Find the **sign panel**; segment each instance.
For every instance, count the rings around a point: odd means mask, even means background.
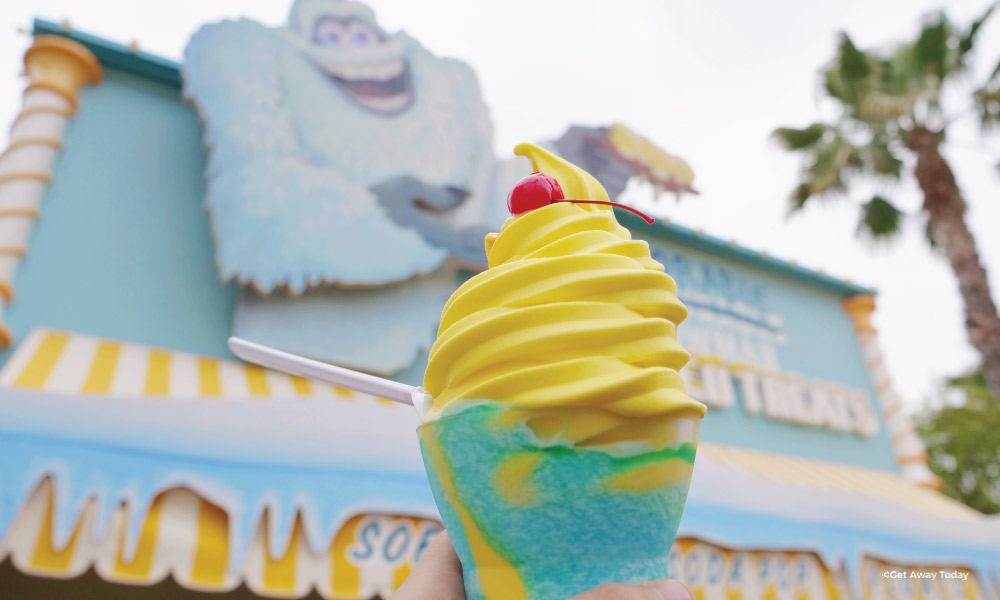
[[[678,295],[689,309],[689,316],[678,328],[678,340],[693,356],[683,372],[690,394],[710,407],[701,431],[704,440],[875,468],[895,469],[889,435],[879,416],[870,377],[849,316],[842,310],[843,294],[818,290],[815,286],[669,241],[669,231],[638,229],[633,233],[650,244],[652,255],[678,283]]]
[[[694,538],[679,538],[675,542],[670,555],[670,575],[686,584],[699,600],[755,600],[761,598],[776,600],[835,600],[851,598],[843,568],[830,568],[813,552],[793,551],[769,551],[728,548],[711,544]]]

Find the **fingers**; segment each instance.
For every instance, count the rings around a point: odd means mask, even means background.
[[[694,600],[693,595],[685,586],[676,580],[668,579],[661,579],[645,584],[630,585],[624,584],[606,584],[580,595],[569,600]]]
[[[417,565],[401,587],[391,596],[389,600],[465,600],[461,565],[448,536],[447,532],[442,532],[433,538],[423,552]]]
[[[673,579],[660,579],[649,583],[648,586],[656,590],[664,600],[695,600],[693,593],[682,583]]]

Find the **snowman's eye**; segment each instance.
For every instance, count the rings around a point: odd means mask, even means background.
[[[365,46],[373,44],[379,41],[379,35],[377,31],[366,23],[359,21],[352,21],[348,27],[348,32],[351,44],[361,46]]]
[[[325,18],[318,21],[315,27],[313,38],[316,43],[323,46],[332,47],[337,47],[342,45],[348,39],[348,31],[340,21],[332,18]]]

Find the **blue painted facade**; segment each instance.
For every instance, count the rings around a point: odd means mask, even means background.
[[[177,80],[163,74],[172,66],[161,59],[152,60],[94,38],[72,34],[104,59],[108,80],[81,93],[80,109],[71,124],[37,223],[15,283],[18,295],[6,315],[16,336],[21,339],[32,327],[44,326],[217,357],[231,357],[225,346],[239,295],[235,284],[222,284],[213,262],[213,242],[203,205],[205,157],[201,127],[194,110],[181,100]],[[863,390],[875,401],[857,341],[841,303],[848,296],[869,291],[670,224],[639,225],[639,221],[620,212],[621,221],[650,242],[655,255],[679,283],[682,298],[691,305],[691,291],[780,315],[783,342],[774,344],[780,370]],[[747,414],[738,388],[733,406],[711,410],[702,427],[702,440],[896,471],[885,426],[869,437],[782,422]],[[395,374],[399,379],[419,384],[426,357],[420,354],[409,367]],[[362,324],[364,332],[392,327],[392,318]],[[55,26],[38,21],[35,32],[50,32]],[[681,328],[697,326],[697,312]],[[354,346],[365,336],[343,336]],[[465,277],[455,273],[455,287]]]
[[[194,111],[180,100],[176,89],[123,70],[106,69],[106,82],[81,91],[79,112],[70,122],[65,138],[65,151],[60,153],[42,204],[42,214],[33,229],[15,281],[18,297],[5,312],[16,339],[22,339],[32,327],[42,326],[215,356],[230,356],[226,348],[236,297],[236,285],[222,285],[212,262],[213,247],[209,226],[202,204],[204,156],[199,125]]]

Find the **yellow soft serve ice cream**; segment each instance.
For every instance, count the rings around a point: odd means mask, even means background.
[[[672,280],[651,256],[649,246],[619,225],[610,206],[606,191],[591,175],[540,148],[524,144],[514,151],[530,158],[537,172],[520,180],[507,199],[512,216],[497,234],[486,236],[487,270],[462,285],[447,302],[423,382],[434,403],[417,431],[431,489],[462,566],[466,597],[470,600],[564,600],[606,583],[641,583],[669,576],[670,551],[683,509],[695,460],[698,433],[705,408],[688,396],[678,371],[690,358],[676,340],[676,327],[687,315]]]
[[[510,418],[524,419],[540,438],[583,446],[601,446],[623,442],[656,442],[669,436],[670,420],[682,414],[701,418],[706,408],[689,397],[678,371],[690,357],[676,340],[676,327],[688,313],[677,297],[675,283],[650,255],[647,243],[632,239],[628,230],[619,225],[610,206],[556,202],[509,218],[500,231],[486,240],[489,269],[469,280],[454,293],[444,308],[437,341],[431,351],[423,385],[433,398],[432,419],[442,411],[449,414],[473,402],[492,401],[516,407]],[[602,186],[582,170],[536,146],[523,144],[514,151],[531,159],[535,169],[553,176],[571,200],[608,200]]]

